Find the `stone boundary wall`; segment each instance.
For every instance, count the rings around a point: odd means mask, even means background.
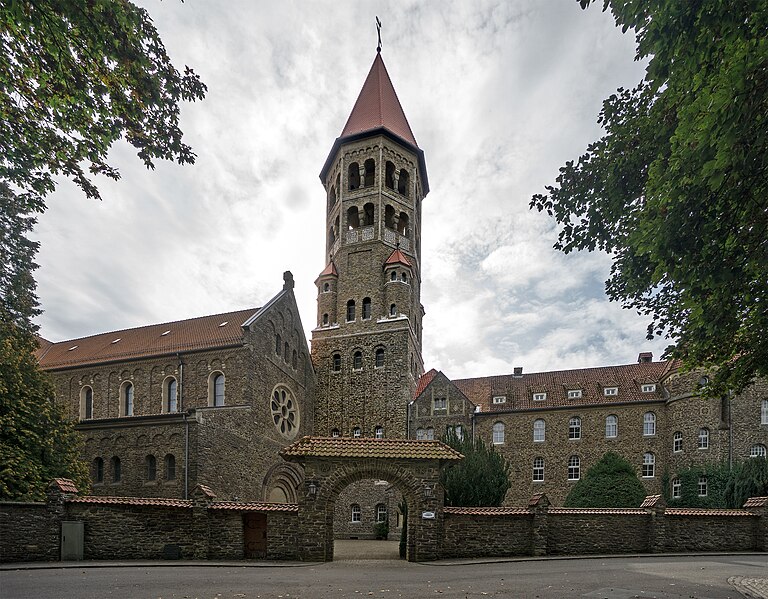
[[[50,513],[46,503],[0,502],[0,562],[39,561],[53,561],[59,559],[59,548],[60,528],[56,527],[60,521],[55,515]]]

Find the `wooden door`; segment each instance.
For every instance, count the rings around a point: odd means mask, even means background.
[[[266,557],[267,547],[267,519],[266,514],[252,513],[244,514],[244,557],[247,559],[262,558]]]

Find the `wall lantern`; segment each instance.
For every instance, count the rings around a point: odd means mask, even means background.
[[[425,485],[423,489],[423,496],[426,497],[432,497],[433,495],[433,487],[430,485]]]
[[[308,484],[308,489],[309,495],[313,497],[317,495],[318,487],[318,486],[314,481],[310,481]]]

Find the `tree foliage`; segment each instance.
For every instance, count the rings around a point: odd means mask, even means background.
[[[621,456],[612,452],[608,452],[593,466],[589,469],[584,477],[579,480],[569,493],[564,503],[565,507],[603,508],[639,507],[646,496],[646,490],[638,478],[632,465]]]
[[[738,464],[732,468],[726,463],[720,463],[701,466],[690,466],[679,471],[676,475],[680,482],[680,497],[676,499],[671,498],[671,486],[666,475],[663,482],[664,494],[670,507],[713,508],[722,508],[733,507],[728,504],[726,497],[726,489],[733,477]],[[706,496],[699,496],[699,481],[701,477],[706,477],[707,491]]]
[[[741,508],[749,497],[761,497],[768,496],[768,460],[764,457],[755,457],[747,460],[734,469],[734,474],[729,480],[724,491],[726,506],[733,508]]]
[[[10,184],[19,202],[30,210],[42,210],[45,196],[55,189],[54,175],[62,175],[72,179],[88,197],[100,198],[99,192],[89,175],[103,175],[118,180],[119,172],[107,163],[107,152],[114,142],[123,137],[138,150],[138,157],[151,169],[158,158],[191,164],[195,157],[190,147],[183,143],[179,122],[179,101],[201,99],[207,88],[188,66],[181,75],[172,64],[147,12],[126,0],[36,0],[32,2],[9,0],[0,6],[0,180]]]
[[[673,341],[665,356],[682,359],[685,366],[713,368],[717,371],[707,391],[711,394],[742,390],[757,375],[768,375],[768,34],[768,0],[701,0],[682,2],[675,0],[604,0],[603,10],[610,9],[619,27],[636,32],[637,59],[649,59],[645,79],[633,89],[620,89],[605,100],[598,120],[606,133],[577,160],[562,167],[556,184],[532,199],[531,206],[549,212],[562,226],[556,248],[565,252],[600,249],[612,255],[614,261],[606,287],[609,298],[650,317],[648,338],[664,334]],[[593,0],[580,0],[583,8]]]
[[[464,435],[460,438],[451,430],[447,434],[443,442],[464,455],[464,459],[441,472],[440,481],[445,491],[445,506],[465,506],[484,507],[501,505],[510,486],[509,474],[510,466],[501,454],[497,452],[493,446],[488,446],[480,438],[473,440]]]

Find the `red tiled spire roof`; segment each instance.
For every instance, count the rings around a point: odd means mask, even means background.
[[[411,265],[406,256],[398,249],[394,250],[387,260],[385,261],[385,265],[395,264],[399,263],[411,267]]]
[[[346,124],[340,136],[342,138],[364,132],[384,128],[416,147],[418,146],[393,86],[380,53],[377,53],[368,75]]]
[[[330,261],[323,271],[318,275],[318,279],[320,277],[329,275],[338,276],[337,270],[333,261]]]

